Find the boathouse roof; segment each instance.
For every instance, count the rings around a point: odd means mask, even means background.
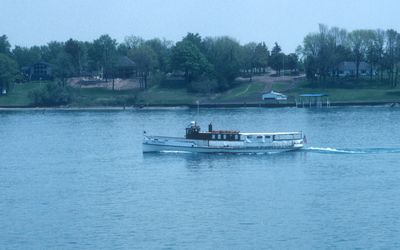
[[[328,96],[328,94],[322,93],[309,93],[305,94],[301,94],[300,96],[303,97],[324,97]]]

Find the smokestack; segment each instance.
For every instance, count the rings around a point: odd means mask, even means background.
[[[212,132],[213,130],[212,129],[212,125],[211,122],[208,126],[208,132]]]

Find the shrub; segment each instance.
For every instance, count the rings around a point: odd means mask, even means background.
[[[32,99],[32,103],[35,105],[40,106],[57,106],[64,105],[69,103],[71,99],[71,95],[69,90],[67,88],[55,83],[47,83],[46,85],[29,93],[29,97]]]
[[[188,89],[190,92],[201,93],[211,93],[217,91],[219,88],[219,84],[214,80],[203,80],[201,81],[192,82],[188,85]]]
[[[160,72],[154,72],[156,73],[152,74],[149,80],[149,85],[152,86],[161,84],[166,78],[164,73]]]

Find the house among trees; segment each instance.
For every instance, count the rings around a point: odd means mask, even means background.
[[[137,75],[136,67],[136,63],[130,59],[126,56],[123,56],[119,58],[116,64],[116,77],[125,79],[127,78],[131,78]]]
[[[357,67],[356,62],[349,61],[345,61],[345,62],[340,63],[338,67],[338,75],[341,77],[357,76]],[[358,70],[358,75],[365,76],[365,75],[369,75],[371,71],[371,65],[365,62],[360,62]],[[375,75],[376,72],[373,68],[372,70],[372,74]]]
[[[42,61],[32,64],[33,65],[27,67],[23,67],[21,70],[28,80],[52,80],[53,78],[53,68],[51,64]]]

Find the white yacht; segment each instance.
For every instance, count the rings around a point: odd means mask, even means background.
[[[305,143],[305,137],[302,132],[286,132],[264,133],[244,133],[237,131],[217,130],[213,130],[211,123],[207,132],[201,132],[200,127],[196,122],[191,122],[186,128],[186,134],[184,138],[163,136],[152,136],[148,135],[144,131],[143,152],[166,152],[170,151],[208,153],[270,153],[297,150],[303,147]]]

